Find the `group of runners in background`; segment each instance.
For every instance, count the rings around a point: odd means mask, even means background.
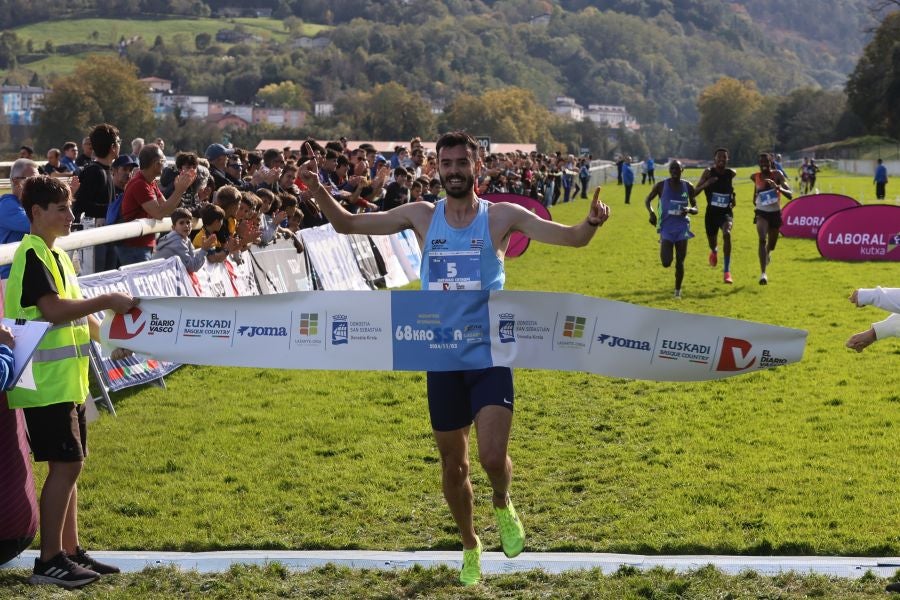
[[[655,184],[645,201],[650,223],[657,228],[659,235],[661,265],[666,268],[675,263],[675,281],[674,298],[681,298],[688,241],[694,236],[690,228],[690,215],[699,213],[695,198],[702,191],[706,195],[705,228],[710,251],[709,265],[716,268],[719,261],[718,233],[722,232],[723,280],[725,284],[733,284],[731,272],[731,231],[733,223],[733,209],[736,205],[734,182],[736,171],[728,167],[729,155],[727,148],[719,148],[714,152],[714,165],[704,170],[696,186],[682,179],[683,166],[677,159],[669,162],[669,178]],[[759,238],[758,255],[760,270],[759,285],[768,285],[767,268],[776,245],[781,224],[781,197],[792,198],[792,192],[783,171],[778,167],[774,155],[762,152],[759,156],[759,171],[750,176],[754,184],[753,192],[754,220]],[[651,204],[655,198],[660,198],[655,211]]]

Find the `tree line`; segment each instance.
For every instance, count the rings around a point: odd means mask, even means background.
[[[310,109],[313,98],[336,100],[335,118],[315,120],[309,126],[321,133],[402,139],[410,132],[425,136],[464,117],[498,141],[537,141],[571,150],[589,146],[598,154],[617,152],[691,155],[726,136],[715,110],[744,124],[740,145],[793,149],[878,127],[860,103],[872,79],[880,79],[886,99],[891,89],[880,67],[866,71],[868,79],[847,87],[849,100],[839,88],[822,87],[824,65],[810,65],[766,34],[763,1],[692,0],[640,2],[508,0],[504,2],[423,0],[412,4],[396,0],[308,0],[293,3],[283,0],[263,4],[285,15],[285,29],[295,28],[299,18],[324,17],[337,25],[327,33],[331,43],[323,49],[307,49],[273,41],[220,45],[203,33],[192,39],[141,41],[129,45],[125,55],[141,75],[172,79],[177,90],[242,103]],[[544,109],[559,95],[571,96],[582,104],[623,104],[644,126],[639,133],[557,120]],[[749,103],[730,109],[713,100],[731,90]],[[170,129],[207,130],[176,117],[158,125]],[[275,135],[270,128],[259,126],[232,135],[249,137]],[[843,2],[844,10],[856,9],[854,24],[863,20],[862,2]],[[879,39],[880,55],[886,53],[893,30],[889,28]],[[446,107],[440,119],[430,113],[432,103]],[[388,109],[391,119],[383,119],[372,106]],[[145,6],[136,0],[105,0],[111,5],[122,2]],[[205,2],[206,9],[215,10],[226,3]],[[547,24],[532,21],[538,15],[549,15]],[[14,32],[0,34],[0,61],[4,39]],[[876,56],[867,60],[877,66],[885,62]],[[516,114],[530,125],[516,125]],[[817,6],[829,7],[835,2],[824,0]],[[879,31],[895,18],[885,18]],[[781,11],[793,14],[791,5]]]

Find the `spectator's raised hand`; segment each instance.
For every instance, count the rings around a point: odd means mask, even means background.
[[[197,170],[194,168],[186,168],[181,170],[179,174],[176,177],[174,183],[174,188],[181,193],[187,190],[193,183],[197,175]]]
[[[377,171],[374,179],[373,180],[373,187],[383,186],[389,175],[390,171],[389,167],[386,165],[382,165]]]
[[[215,246],[217,239],[215,235],[207,235],[203,240],[201,244],[201,248],[205,251],[209,250]]]
[[[262,175],[262,179],[266,184],[271,185],[275,183],[279,179],[281,174],[281,170],[277,168],[270,168]]]
[[[306,155],[312,157],[301,165],[299,171],[299,177],[306,187],[313,193],[319,190],[320,184],[317,159],[310,145],[307,141],[305,144]]]

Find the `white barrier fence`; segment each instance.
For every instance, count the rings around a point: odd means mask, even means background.
[[[69,251],[96,245],[119,241],[153,233],[164,233],[171,230],[171,221],[168,217],[162,220],[148,219],[140,219],[126,223],[105,226],[87,230],[73,232],[68,235],[57,239],[56,246],[64,250]],[[11,264],[19,242],[0,245],[0,265]]]

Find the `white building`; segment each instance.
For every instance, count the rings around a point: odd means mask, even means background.
[[[332,102],[324,101],[319,101],[314,103],[314,115],[317,117],[328,117],[332,115],[334,111],[334,105]]]
[[[625,106],[590,104],[585,114],[588,119],[598,124],[605,125],[612,127],[617,127],[623,124],[626,128],[633,129],[639,129],[640,125],[634,117],[628,114]]]
[[[580,121],[584,119],[584,112],[583,107],[576,103],[574,99],[569,97],[560,96],[556,98],[556,103],[553,109],[554,113],[575,121]]]
[[[0,111],[6,124],[11,125],[34,125],[34,111],[41,107],[46,90],[40,87],[4,85],[0,89]]]

